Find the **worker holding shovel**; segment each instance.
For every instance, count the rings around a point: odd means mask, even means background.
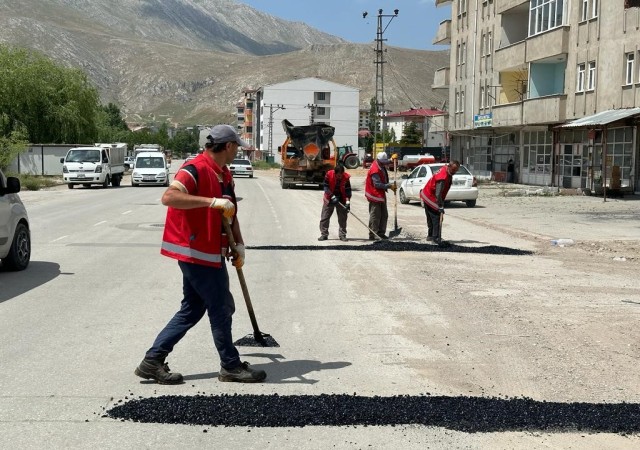
[[[168,207],[161,250],[162,255],[177,259],[183,278],[183,297],[180,309],[159,334],[143,360],[135,370],[137,376],[147,379],[152,379],[161,384],[181,384],[184,378],[178,373],[171,373],[165,360],[174,347],[207,312],[215,346],[219,354],[221,367],[218,377],[220,381],[245,382],[259,382],[267,378],[264,371],[251,369],[247,363],[240,361],[239,354],[233,342],[231,328],[235,306],[233,297],[229,289],[229,279],[224,257],[230,253],[228,249],[229,240],[223,230],[223,217],[233,221],[230,228],[234,242],[235,251],[232,256],[232,264],[238,268],[244,264],[244,244],[236,214],[236,200],[232,175],[226,165],[233,161],[239,146],[248,147],[238,136],[234,128],[228,125],[216,125],[210,131],[204,152],[180,168],[173,181],[162,197],[162,203]]]
[[[317,240],[323,241],[328,239],[330,220],[335,208],[337,214],[339,227],[339,238],[343,241],[347,241],[347,219],[350,208],[350,199],[352,195],[352,191],[350,181],[350,176],[340,163],[333,169],[328,171],[324,179],[324,191],[322,212],[319,226],[322,235]]]
[[[453,176],[458,170],[461,164],[457,161],[453,160],[443,167],[434,175],[428,180],[421,192],[420,196],[424,204],[427,222],[428,231],[427,240],[432,241],[440,245],[443,243],[441,236],[442,228],[442,223],[444,216],[444,202],[447,194],[451,186]]]
[[[396,182],[390,183],[387,168],[386,168],[390,161],[385,152],[380,152],[371,166],[367,174],[365,182],[365,197],[369,203],[369,240],[384,239],[388,239],[386,232],[388,217],[388,213],[386,193],[389,188],[395,193],[397,186]],[[376,234],[372,234],[371,230],[375,230]]]

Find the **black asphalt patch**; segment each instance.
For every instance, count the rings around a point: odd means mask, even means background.
[[[431,243],[419,243],[408,241],[396,241],[382,240],[380,241],[375,241],[369,244],[359,245],[340,244],[332,245],[276,245],[254,246],[247,246],[247,249],[260,250],[288,250],[303,251],[326,250],[351,251],[381,251],[398,252],[403,251],[426,252],[444,252],[455,253],[478,254],[512,255],[517,256],[530,255],[534,252],[520,249],[492,245],[471,247],[473,246],[463,246],[452,243],[447,243],[443,245],[438,245]]]
[[[280,347],[277,341],[270,335],[266,334],[262,334],[261,339],[256,339],[254,334],[249,334],[235,341],[234,345],[238,346],[251,347]]]
[[[635,433],[640,431],[640,403],[564,403],[537,401],[527,398],[513,398],[509,399],[476,397],[418,396],[368,397],[349,395],[281,396],[274,395],[224,395],[168,396],[131,400],[106,411],[109,417],[137,422],[215,426],[267,427],[340,426],[362,425],[367,426],[409,425],[413,424],[442,427],[463,432],[495,432],[518,431]]]

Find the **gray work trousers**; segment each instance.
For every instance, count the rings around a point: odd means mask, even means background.
[[[369,202],[369,228],[377,233],[381,237],[385,235],[387,226],[388,216],[387,201],[381,203]],[[369,231],[369,239],[373,239],[376,237]]]
[[[329,231],[330,219],[335,209],[338,217],[339,233],[339,237],[346,237],[347,233],[347,219],[348,213],[345,208],[337,204],[328,203],[323,205],[319,227],[322,236],[329,236]]]
[[[434,239],[441,239],[441,233],[440,214],[438,210],[434,210],[425,205],[425,210],[427,222],[428,232],[427,237],[430,237]]]

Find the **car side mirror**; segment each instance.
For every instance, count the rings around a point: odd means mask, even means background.
[[[401,179],[408,179],[408,175],[405,174],[401,176]]]
[[[6,188],[2,188],[0,185],[0,195],[10,194],[14,194],[20,192],[21,188],[20,181],[18,178],[14,177],[7,177],[7,184]]]
[[[61,158],[60,159],[60,163],[64,163],[64,157],[63,157]]]
[[[171,163],[167,163],[166,167],[169,168],[171,167]]]

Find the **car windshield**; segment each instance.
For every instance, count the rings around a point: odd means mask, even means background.
[[[250,161],[246,160],[239,159],[235,159],[232,164],[237,165],[251,165]]]
[[[471,175],[471,173],[464,166],[460,166],[458,171],[457,171],[456,175]],[[430,165],[431,169],[434,174],[438,172],[445,164],[441,164],[437,165]]]
[[[136,168],[164,168],[165,166],[163,158],[159,157],[138,157],[136,164]]]
[[[100,150],[91,149],[89,150],[70,150],[65,161],[70,162],[90,162],[94,163],[100,161]]]

